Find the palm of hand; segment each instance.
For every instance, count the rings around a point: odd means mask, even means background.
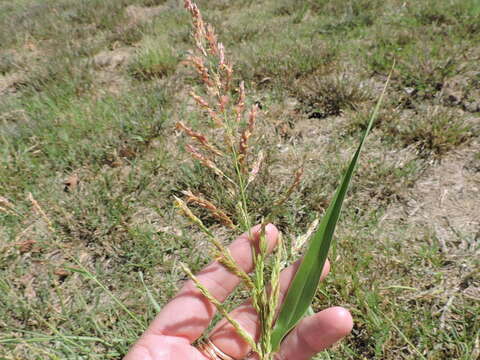
[[[171,336],[155,335],[147,335],[137,342],[134,349],[134,353],[125,359],[157,360],[176,359],[209,360],[185,339]]]

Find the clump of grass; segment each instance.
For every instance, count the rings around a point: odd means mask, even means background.
[[[143,80],[147,80],[152,78],[169,76],[174,71],[179,61],[178,57],[172,48],[168,45],[167,41],[154,41],[147,38],[143,43],[143,45],[138,52],[135,60],[130,67],[130,72],[136,77]]]
[[[417,103],[410,104],[414,109],[405,112],[393,111],[382,111],[377,119],[375,124],[382,132],[382,136],[386,143],[393,144],[401,148],[412,147],[416,152],[421,158],[438,157],[443,155],[462,144],[466,143],[473,138],[476,130],[475,126],[462,112],[452,108],[437,105],[433,106],[423,106]],[[347,132],[354,133],[360,129],[363,130],[367,127],[368,121],[368,114],[363,111],[352,114],[352,121],[348,124]]]
[[[441,155],[461,144],[469,140],[473,135],[473,129],[471,124],[466,121],[464,116],[454,110],[437,106],[420,109],[406,118],[396,118],[393,122],[384,123],[385,129],[388,137],[400,143],[403,147],[414,145],[421,155]]]
[[[366,102],[370,98],[368,90],[357,81],[344,74],[342,75],[316,75],[309,77],[307,81],[300,82],[294,87],[293,91],[297,98],[299,98],[310,117],[318,118],[322,118],[341,115],[346,110],[356,110],[359,103]]]
[[[13,56],[12,54],[4,53],[5,54],[0,54],[0,75],[4,75],[8,73],[16,68],[16,65],[14,61]]]

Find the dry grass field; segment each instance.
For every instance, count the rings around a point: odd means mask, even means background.
[[[205,19],[214,25],[236,69],[234,82],[244,79],[250,102],[261,107],[255,145],[264,149],[268,169],[260,173],[250,204],[260,216],[269,212],[274,197],[288,184],[299,161],[305,165],[304,179],[275,222],[287,240],[301,235],[323,213],[366,124],[394,60],[395,68],[380,115],[368,140],[341,217],[331,255],[332,272],[319,289],[313,308],[340,305],[350,309],[356,323],[351,336],[316,359],[479,359],[480,348],[480,3],[476,0],[200,0]],[[174,125],[179,119],[201,130],[206,127],[187,93],[199,83],[183,62],[191,45],[189,19],[179,0],[0,0],[0,360],[25,359],[120,359],[164,303],[175,294],[185,278],[177,263],[183,261],[196,271],[205,265],[205,239],[173,209],[172,197],[187,188],[210,193],[227,211],[236,209],[206,170],[190,160]],[[205,212],[203,219],[226,242],[231,240]]]

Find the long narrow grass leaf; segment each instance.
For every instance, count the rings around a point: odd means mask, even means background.
[[[87,279],[91,280],[97,284],[103,291],[109,295],[111,299],[135,321],[136,321],[139,326],[143,329],[145,328],[145,324],[134,314],[111,292],[108,289],[103,283],[101,283],[95,275],[87,270],[80,262],[80,261],[72,257],[72,259],[81,269],[70,267],[65,267],[67,270],[78,273],[85,277]]]
[[[427,359],[420,351],[409,339],[396,325],[391,319],[384,314],[382,314],[385,319],[387,319],[390,324],[399,334],[403,339],[419,356],[422,360],[427,360]]]
[[[304,315],[311,304],[314,297],[318,284],[328,253],[342,206],[350,181],[352,177],[365,140],[378,114],[390,77],[390,75],[370,117],[367,128],[361,139],[360,143],[324,216],[323,217],[318,229],[312,238],[303,259],[287,293],[272,334],[272,348],[277,351],[283,338],[298,322]]]
[[[148,288],[144,281],[143,273],[141,272],[139,272],[139,276],[142,283],[144,287],[147,294],[149,300],[152,305],[157,313],[161,311],[161,307],[155,299],[153,295],[149,289]]]

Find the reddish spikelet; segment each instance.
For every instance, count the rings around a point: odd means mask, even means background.
[[[246,95],[245,92],[244,81],[243,80],[240,84],[239,89],[239,98],[237,103],[235,107],[236,119],[237,123],[240,123],[241,119],[242,118],[245,105],[245,99]]]
[[[192,13],[194,11],[194,7],[196,7],[196,5],[191,2],[193,1],[189,0],[184,0],[184,8],[188,10],[188,11]],[[196,10],[198,11],[198,7]]]
[[[232,81],[233,75],[233,68],[231,64],[225,63],[224,68],[226,77],[225,78],[224,85],[224,89],[227,93],[230,89],[230,85]]]
[[[224,173],[220,170],[212,160],[206,157],[199,152],[196,148],[191,145],[187,144],[186,146],[186,150],[191,154],[193,158],[197,159],[203,165],[210,169],[216,174],[222,177],[226,177]]]
[[[257,104],[254,104],[251,109],[249,114],[248,129],[250,133],[250,135],[253,131],[256,119],[257,114],[259,109]]]
[[[205,85],[209,88],[213,87],[214,83],[211,79],[208,71],[205,65],[204,64],[203,59],[198,56],[196,56],[191,54],[187,57],[187,61],[189,61],[194,67]]]
[[[223,211],[219,209],[212,203],[204,198],[200,196],[195,195],[190,191],[181,191],[187,198],[187,203],[192,202],[209,211],[212,216],[218,220],[225,226],[231,229],[235,229],[236,228],[232,221]]]
[[[221,95],[218,104],[219,112],[224,112],[226,107],[228,103],[230,98],[226,95]]]
[[[233,67],[229,64],[227,62],[225,58],[225,52],[224,47],[222,43],[218,43],[218,57],[219,61],[218,66],[218,73],[222,73],[226,76],[222,77],[222,82],[223,90],[228,93],[230,90],[230,85],[232,80],[233,74]]]
[[[199,106],[207,111],[209,115],[210,116],[217,127],[223,127],[223,122],[216,112],[215,112],[206,100],[192,91],[190,94],[195,101]]]
[[[260,150],[260,151],[257,158],[254,163],[250,172],[247,184],[249,184],[254,181],[256,177],[260,170],[262,162],[263,162],[264,158],[264,154],[262,150]]]
[[[303,168],[299,168],[295,173],[294,181],[285,193],[283,198],[282,198],[276,202],[275,201],[274,207],[282,205],[290,196],[297,186],[300,184],[301,178],[303,174]]]
[[[214,73],[213,76],[213,82],[215,85],[215,87],[207,88],[207,91],[213,96],[219,99],[221,98],[222,82],[221,77],[219,73]]]
[[[195,42],[197,47],[206,58],[207,55],[204,44],[206,37],[206,31],[202,16],[196,4],[195,4],[190,0],[185,0],[184,3],[185,8],[190,12],[192,17],[194,28],[194,36]]]
[[[248,151],[248,141],[252,134],[254,129],[256,117],[258,111],[258,107],[259,106],[255,105],[250,109],[248,124],[243,131],[240,138],[239,151],[239,164],[243,165]],[[243,166],[244,172],[247,169]]]
[[[210,109],[208,111],[209,115],[213,121],[215,125],[215,126],[219,127],[223,127],[224,125],[223,121],[214,110]]]
[[[219,52],[217,37],[215,33],[215,31],[212,25],[207,23],[206,28],[206,38],[208,42],[209,46],[209,51],[211,55],[218,56]]]
[[[224,47],[222,43],[220,43],[218,44],[219,62],[219,66],[218,64],[219,69],[223,69],[223,68],[225,65],[225,60]]]
[[[195,101],[199,106],[205,109],[211,109],[211,108],[207,101],[200,96],[195,93],[196,92],[191,91],[190,94],[190,95]]]
[[[215,112],[206,100],[192,91],[190,94],[195,101],[199,106],[207,111],[209,115],[212,119],[216,126],[221,127],[223,127],[223,122],[216,112]]]
[[[182,131],[195,140],[205,149],[212,152],[217,155],[221,156],[224,154],[223,153],[211,144],[203,134],[194,131],[181,122],[177,122],[176,127],[176,129]]]

